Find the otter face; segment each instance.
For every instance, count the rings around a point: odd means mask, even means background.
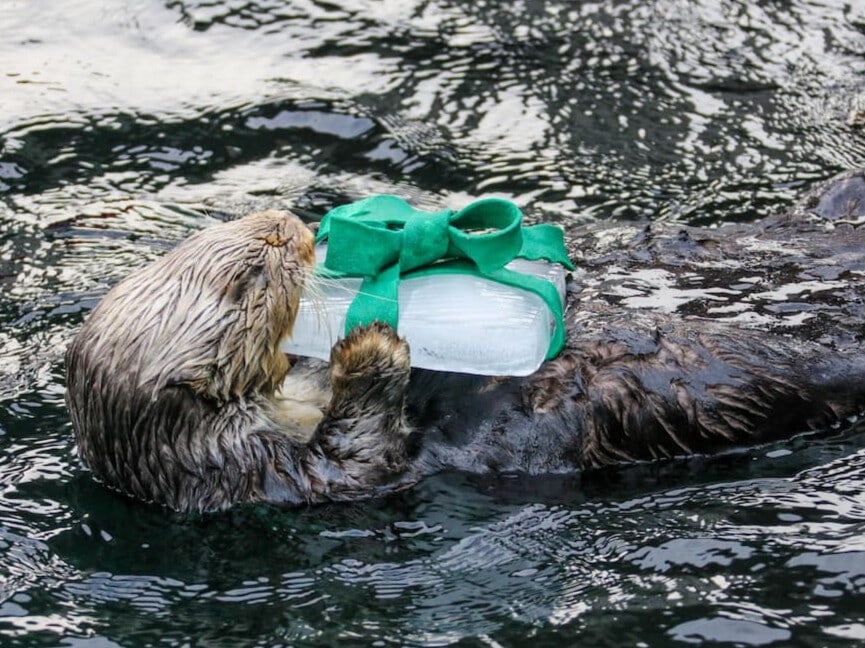
[[[69,350],[70,357],[78,355],[78,365],[94,365],[128,383],[126,387],[153,393],[167,386],[186,386],[200,394],[222,402],[259,392],[270,394],[284,377],[289,365],[286,357],[279,349],[279,342],[293,327],[304,280],[314,264],[314,237],[307,227],[295,216],[281,211],[265,211],[200,231],[153,264],[133,274],[112,289],[93,312]]]

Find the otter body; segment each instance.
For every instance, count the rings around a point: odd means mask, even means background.
[[[118,490],[180,510],[220,509],[245,500],[293,504],[355,499],[409,486],[424,476],[447,468],[475,472],[565,473],[623,463],[721,451],[734,446],[762,443],[845,422],[865,409],[865,178],[852,172],[812,190],[790,213],[749,225],[732,225],[710,230],[667,225],[593,226],[566,233],[578,269],[568,293],[567,342],[564,352],[527,378],[488,378],[410,369],[408,346],[388,326],[377,324],[355,330],[333,349],[330,365],[305,359],[288,359],[278,351],[279,340],[290,332],[300,294],[312,262],[312,236],[295,217],[279,212],[266,212],[204,230],[155,263],[119,283],[95,309],[67,352],[68,402],[81,456],[97,477]]]

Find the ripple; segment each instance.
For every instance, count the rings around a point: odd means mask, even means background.
[[[720,618],[706,618],[683,623],[671,629],[669,633],[672,638],[688,643],[721,642],[729,642],[738,645],[761,646],[789,640],[792,636],[789,630],[769,627],[762,624],[751,621]]]

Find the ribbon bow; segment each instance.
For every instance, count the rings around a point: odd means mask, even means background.
[[[533,260],[544,259],[574,269],[565,250],[562,229],[552,225],[521,226],[522,213],[511,201],[495,198],[481,199],[458,211],[427,212],[415,209],[402,199],[391,195],[376,195],[356,202],[334,208],[323,217],[315,242],[328,241],[327,257],[320,272],[331,277],[359,276],[364,278],[360,291],[349,307],[345,327],[346,335],[353,327],[379,320],[398,328],[398,290],[400,278],[441,273],[471,274],[530,291],[540,296],[553,314],[556,324],[547,354],[549,360],[561,350],[565,339],[562,304],[556,287],[547,280],[505,269],[505,265],[517,257]]]

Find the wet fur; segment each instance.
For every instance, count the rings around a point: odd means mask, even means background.
[[[67,400],[81,457],[101,481],[123,492],[179,510],[215,510],[243,500],[307,503],[358,498],[405,472],[407,427],[399,400],[409,376],[408,354],[392,330],[379,324],[350,335],[333,349],[328,390],[332,394],[320,417],[309,416],[310,404],[297,422],[298,408],[287,394],[277,392],[289,368],[288,358],[277,348],[294,321],[303,280],[313,261],[311,232],[294,217],[282,212],[264,212],[197,233],[161,260],[133,274],[111,290],[92,313],[67,351]],[[297,394],[302,399],[316,396],[316,384]],[[312,435],[303,429],[317,417]]]
[[[659,225],[593,226],[567,233],[579,268],[569,292],[567,349],[527,379],[487,378],[409,369],[409,347],[383,324],[355,330],[333,349],[330,365],[296,358],[290,372],[277,342],[289,331],[312,256],[310,234],[295,218],[277,211],[260,214],[203,231],[114,288],[92,314],[67,352],[68,402],[81,456],[100,480],[124,492],[180,510],[219,509],[244,500],[295,504],[354,499],[410,485],[425,475],[447,468],[476,472],[562,473],[630,462],[716,452],[738,445],[757,444],[844,422],[865,407],[865,183],[861,173],[850,173],[810,191],[791,213],[751,225],[726,226],[713,231]],[[650,306],[661,292],[685,300],[671,313]],[[773,302],[772,292],[799,297]]]

